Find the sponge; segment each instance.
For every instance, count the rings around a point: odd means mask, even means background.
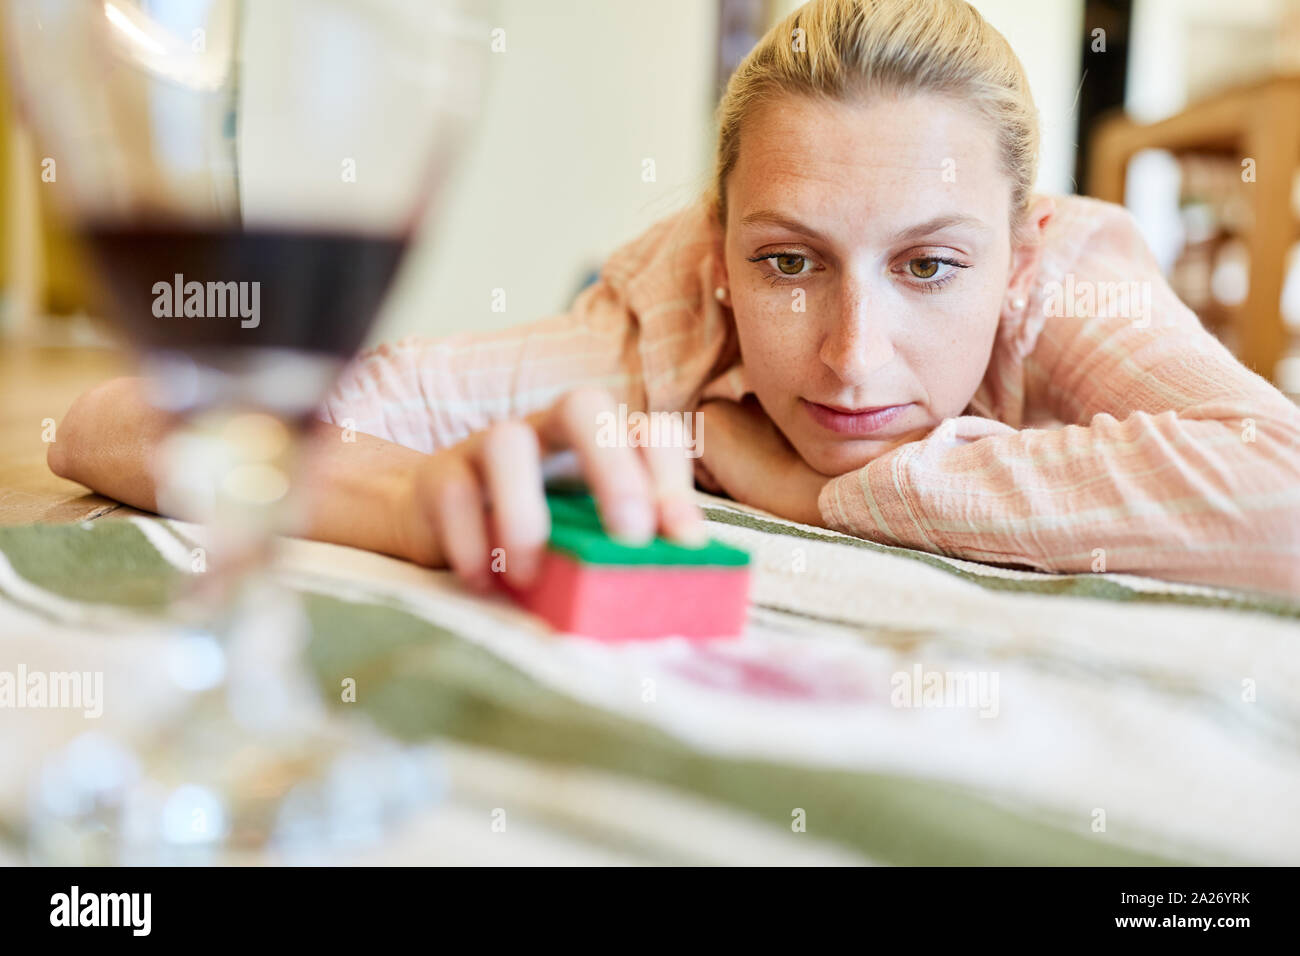
[[[516,589],[500,578],[502,586],[519,604],[561,631],[609,641],[639,640],[678,636],[699,640],[740,636],[744,626],[748,601],[750,557],[747,553],[713,540],[696,549],[658,537],[644,545],[627,545],[608,536],[602,527],[595,500],[584,490],[548,485],[547,500],[551,518],[551,534],[536,577],[526,589]]]

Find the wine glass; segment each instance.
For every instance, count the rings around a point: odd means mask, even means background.
[[[6,0],[7,61],[21,107],[54,171],[53,192],[67,219],[83,238],[107,295],[109,318],[138,350],[153,401],[179,422],[158,456],[158,510],[202,523],[207,532],[190,585],[170,607],[183,674],[215,659],[217,678],[199,683],[184,732],[161,736],[135,755],[88,743],[61,757],[61,780],[77,780],[77,760],[144,768],[121,777],[116,797],[100,794],[90,802],[126,804],[148,782],[160,800],[184,787],[204,819],[225,821],[205,839],[170,839],[167,827],[144,827],[169,861],[168,848],[215,845],[252,824],[239,818],[243,784],[212,783],[210,770],[254,737],[268,754],[265,764],[292,782],[356,756],[356,746],[328,734],[300,657],[309,629],[292,592],[268,586],[262,573],[276,532],[292,530],[297,520],[291,470],[306,428],[335,375],[361,344],[422,218],[435,213],[482,102],[494,6],[475,0]],[[119,816],[118,859],[127,857],[125,816]]]

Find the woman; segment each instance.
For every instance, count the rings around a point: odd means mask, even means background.
[[[1124,209],[1082,198],[1031,196],[1038,145],[1036,115],[1021,65],[1004,39],[962,0],[813,0],[771,30],[733,76],[719,107],[715,180],[708,196],[617,251],[567,314],[501,333],[398,342],[363,355],[346,372],[321,410],[326,437],[308,474],[316,500],[309,535],[455,569],[469,584],[487,586],[492,547],[505,548],[507,577],[526,584],[548,530],[540,475],[544,451],[574,449],[612,532],[640,541],[656,531],[690,542],[703,533],[691,494],[692,467],[703,486],[786,517],[893,544],[985,561],[1059,571],[1130,571],[1190,581],[1300,593],[1300,414],[1278,391],[1234,360],[1172,293]],[[78,399],[49,454],[55,472],[143,508],[155,507],[146,462],[166,422],[142,403],[134,380],[116,380]],[[689,441],[611,441],[600,426],[621,403],[631,409],[699,412],[697,459]]]

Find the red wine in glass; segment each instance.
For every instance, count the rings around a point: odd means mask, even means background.
[[[115,223],[87,228],[85,234],[103,283],[112,297],[118,324],[139,347],[152,351],[238,352],[250,349],[292,349],[345,359],[358,350],[393,280],[408,243],[406,237],[270,229],[244,230]]]
[[[44,187],[87,244],[106,297],[107,316],[139,352],[160,404],[177,413],[178,427],[163,449],[157,484],[160,509],[203,524],[206,566],[186,575],[193,587],[169,609],[169,647],[195,696],[188,711],[146,739],[83,741],[51,755],[50,773],[69,781],[96,781],[94,791],[33,799],[32,859],[52,863],[217,862],[229,851],[262,850],[285,834],[326,834],[338,828],[302,809],[336,804],[330,781],[361,772],[376,807],[397,806],[390,782],[411,777],[396,756],[366,763],[366,754],[388,753],[375,739],[324,720],[301,655],[310,635],[300,601],[286,588],[266,587],[263,563],[288,502],[294,448],[333,374],[362,345],[420,221],[434,212],[479,111],[492,31],[493,0],[9,0],[3,6],[6,66],[42,154],[57,163],[57,180]]]

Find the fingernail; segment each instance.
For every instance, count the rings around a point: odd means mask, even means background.
[[[624,499],[614,504],[609,515],[610,533],[631,543],[644,543],[653,537],[655,529],[655,515],[646,502],[637,499]]]
[[[672,537],[679,543],[691,547],[701,547],[708,543],[708,532],[703,522],[697,519],[693,519],[683,523],[679,523],[672,526]]]
[[[704,545],[708,539],[708,533],[701,513],[692,501],[684,500],[669,501],[664,504],[664,521],[670,535],[675,541],[686,546],[697,547]]]
[[[520,588],[526,587],[532,583],[537,573],[539,563],[535,554],[530,552],[526,552],[515,556],[514,561],[508,566],[506,574],[514,586]]]

